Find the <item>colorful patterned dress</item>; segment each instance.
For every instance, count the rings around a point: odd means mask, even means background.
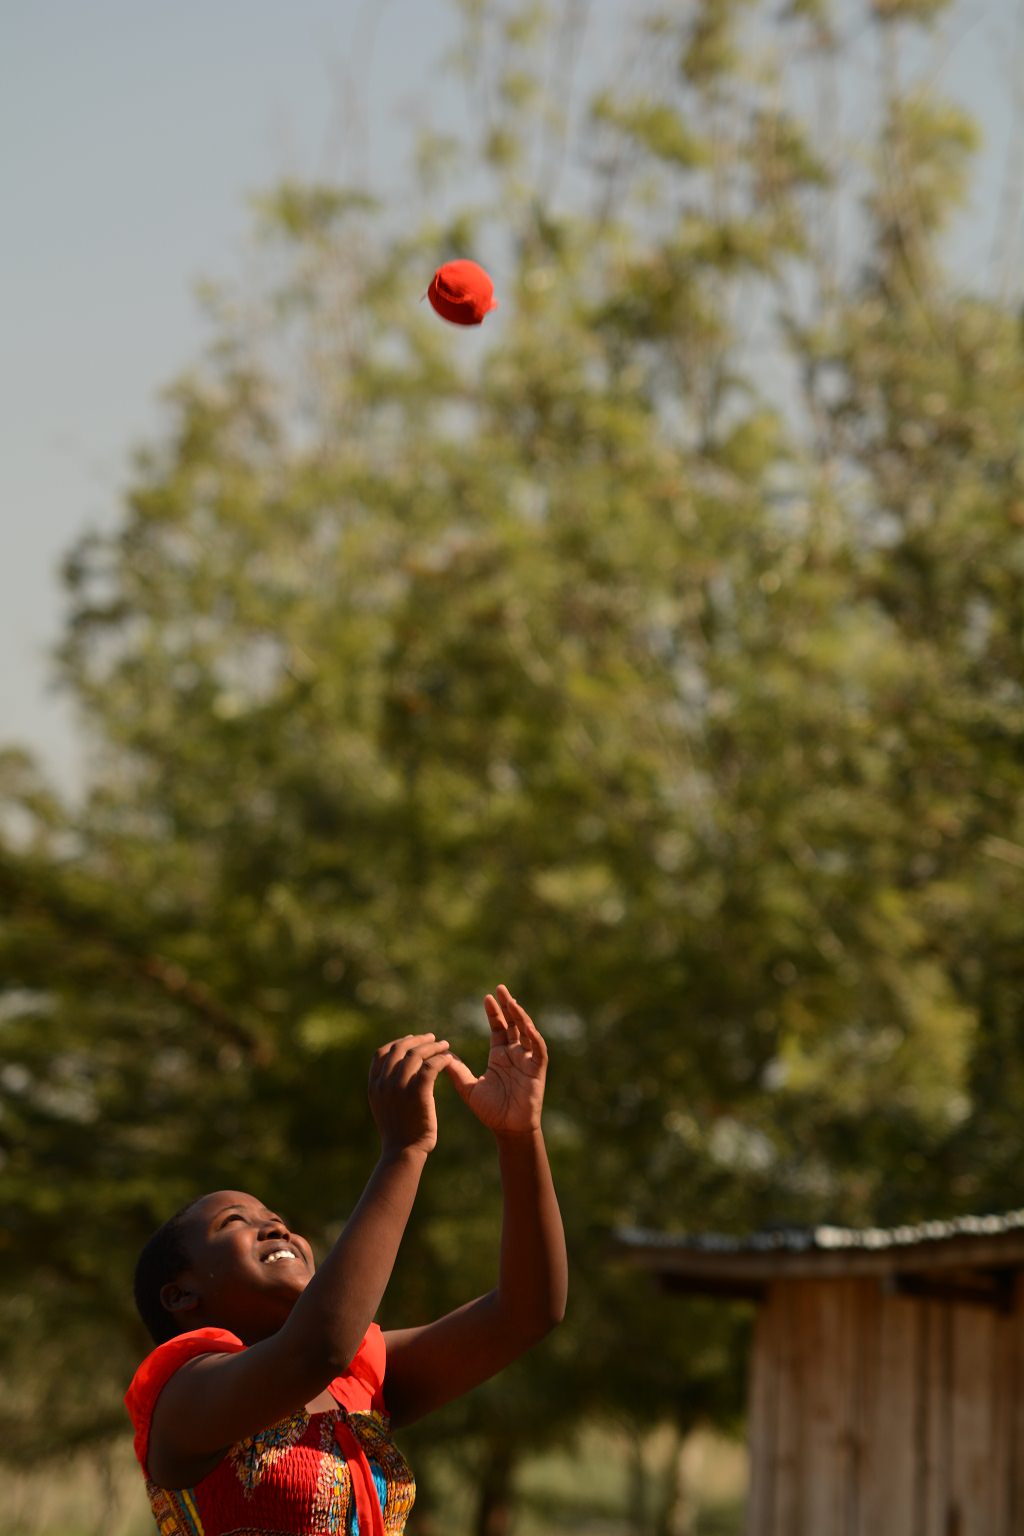
[[[383,1395],[386,1352],[382,1333],[375,1323],[370,1328],[348,1370],[329,1385],[338,1407],[311,1414],[304,1409],[233,1445],[218,1466],[192,1488],[165,1489],[149,1480],[148,1445],[152,1413],[162,1388],[181,1365],[200,1354],[240,1351],[246,1347],[236,1335],[218,1328],[200,1328],[159,1345],[141,1364],[124,1399],[135,1429],[135,1446],[160,1536],[401,1536],[416,1493],[411,1471],[392,1441]]]

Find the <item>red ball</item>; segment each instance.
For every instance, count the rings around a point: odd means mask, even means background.
[[[499,306],[493,295],[493,283],[487,272],[475,262],[468,260],[455,260],[444,264],[437,270],[428,290],[428,296],[435,311],[448,321],[464,326],[481,324],[486,314]]]

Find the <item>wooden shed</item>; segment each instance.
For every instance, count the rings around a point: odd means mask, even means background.
[[[749,1299],[757,1304],[750,1382],[749,1423],[751,1478],[746,1529],[749,1536],[1024,1536],[1024,1210],[1006,1214],[885,1229],[853,1230],[831,1227],[775,1231],[743,1239],[711,1236],[675,1237],[636,1230],[618,1234],[634,1262],[651,1271],[671,1290]]]

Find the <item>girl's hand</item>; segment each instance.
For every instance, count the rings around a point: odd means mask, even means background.
[[[371,1065],[369,1079],[369,1100],[385,1153],[411,1149],[429,1153],[437,1142],[437,1124],[433,1093],[438,1073],[452,1061],[447,1041],[437,1041],[433,1034],[405,1036],[378,1049]]]
[[[482,1123],[499,1135],[517,1135],[531,1132],[540,1128],[548,1055],[544,1041],[531,1019],[502,984],[498,989],[498,996],[486,995],[485,1006],[491,1031],[491,1042],[487,1068],[482,1077],[476,1077],[460,1059],[449,1057],[445,1069],[463,1100]]]

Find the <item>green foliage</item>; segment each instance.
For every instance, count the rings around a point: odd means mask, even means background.
[[[643,100],[625,105],[607,95],[597,97],[593,107],[595,121],[610,124],[628,136],[657,159],[687,167],[699,166],[706,158],[706,151],[697,138],[688,131],[679,113],[667,104]]]
[[[894,281],[921,283],[920,269],[932,254],[934,237],[943,230],[966,199],[970,158],[978,145],[978,129],[962,110],[949,103],[921,99],[900,101],[892,106],[881,152],[882,164],[876,189],[868,203],[879,226],[878,248],[891,265]]]
[[[2,759],[0,1071],[0,1338],[16,1397],[0,1406],[1,1445],[16,1456],[111,1430],[140,1337],[126,1298],[132,1256],[150,1228],[198,1189],[233,1183],[266,1193],[300,1229],[326,1244],[356,1198],[374,1157],[364,1078],[374,1045],[410,1028],[445,1030],[473,1062],[483,1054],[480,996],[503,978],[529,1003],[552,1042],[549,1135],[569,1230],[574,1283],[569,1322],[533,1357],[420,1432],[474,1463],[568,1434],[583,1414],[735,1423],[742,1399],[742,1325],[720,1309],[657,1296],[613,1261],[607,1235],[619,1222],[739,1230],[773,1221],[886,1220],[1008,1202],[1015,1187],[1024,976],[1016,917],[1024,878],[1024,352],[1017,318],[986,294],[959,295],[943,275],[940,236],[965,189],[971,127],[925,94],[890,100],[878,125],[859,259],[837,271],[820,240],[843,184],[743,26],[751,8],[708,1],[683,30],[671,16],[650,42],[685,47],[685,68],[647,99],[601,92],[593,182],[571,210],[545,199],[530,177],[535,90],[550,43],[526,10],[464,4],[469,52],[503,40],[501,107],[482,139],[489,202],[436,201],[452,146],[432,150],[431,208],[417,234],[397,234],[362,192],[287,184],[260,202],[266,282],[217,306],[212,353],[168,393],[163,434],[139,455],[120,525],[69,553],[62,679],[86,723],[93,766],[85,804],[64,808],[17,753]],[[440,1138],[385,1310],[385,1323],[433,1316],[493,1283],[497,1176],[478,1128],[445,1097]],[[477,346],[415,303],[436,261],[453,250],[506,253],[501,310]]]
[[[700,86],[713,86],[734,72],[741,61],[736,26],[743,10],[749,6],[751,0],[701,0],[695,8],[680,63],[681,72],[690,84]]]
[[[879,21],[883,23],[911,22],[926,24],[932,22],[949,8],[950,0],[873,0],[873,10]]]
[[[326,237],[349,215],[371,212],[376,205],[375,199],[361,190],[304,184],[286,179],[269,194],[254,200],[255,211],[265,222],[268,228],[296,239],[315,235]]]

